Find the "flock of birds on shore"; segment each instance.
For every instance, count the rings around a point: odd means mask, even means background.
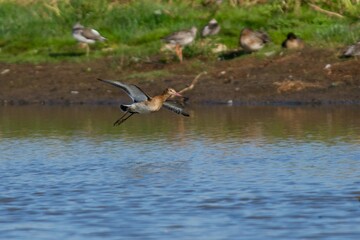
[[[240,31],[239,46],[247,53],[255,52],[263,48],[267,43],[271,41],[267,33],[263,31],[254,30],[250,28],[246,27]],[[181,63],[183,60],[182,48],[194,42],[198,29],[194,26],[189,29],[178,31],[167,36],[162,39],[165,43],[169,45],[169,49],[174,50]],[[97,30],[84,27],[80,23],[76,23],[73,27],[72,32],[73,37],[82,45],[86,48],[86,54],[89,55],[90,48],[88,44],[92,44],[99,40],[101,42],[107,40]],[[282,43],[282,48],[295,49],[302,49],[305,45],[303,40],[295,35],[294,33],[290,32]],[[221,28],[216,20],[212,19],[201,31],[201,37],[205,38],[211,36],[218,34],[220,32]],[[343,52],[342,57],[360,56],[360,40],[358,43],[348,46]]]
[[[158,111],[162,107],[184,116],[190,116],[184,110],[182,105],[174,101],[169,101],[170,98],[181,95],[171,88],[166,88],[162,94],[152,97],[148,96],[145,92],[135,85],[122,83],[117,81],[98,79],[98,80],[112,85],[118,87],[127,93],[133,102],[130,104],[124,104],[120,105],[120,109],[125,113],[113,124],[116,126],[121,124],[135,114],[140,114]],[[258,51],[271,41],[267,33],[263,31],[254,30],[247,27],[241,30],[239,40],[239,45],[245,53],[250,53]],[[193,26],[192,29],[177,31],[161,39],[174,50],[181,63],[183,60],[182,49],[186,46],[191,44],[195,40],[197,33],[197,28]],[[76,23],[73,27],[72,32],[73,37],[86,48],[86,54],[89,54],[90,49],[88,44],[92,44],[99,40],[101,42],[107,40],[97,30],[84,27],[80,23]],[[290,32],[282,43],[282,48],[295,49],[302,49],[305,45],[303,40],[295,35],[294,33]],[[212,19],[201,31],[201,36],[205,38],[219,33],[221,28],[216,20]],[[360,42],[346,48],[343,53],[342,57],[360,56]]]

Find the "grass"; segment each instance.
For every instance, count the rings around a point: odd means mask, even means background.
[[[73,0],[44,1],[40,0],[33,0],[30,5],[23,1],[0,0],[0,61],[7,62],[32,62],[73,61],[86,60],[83,49],[79,49],[71,34],[72,25],[78,21],[85,25],[97,29],[107,38],[108,42],[91,45],[90,59],[110,55],[115,57],[142,58],[158,54],[161,47],[161,38],[174,31],[189,28],[194,25],[200,29],[212,18],[216,18],[222,27],[220,34],[214,41],[227,45],[230,49],[237,48],[239,33],[242,28],[246,26],[267,31],[272,39],[274,45],[280,45],[287,33],[291,31],[302,37],[309,45],[337,47],[354,43],[360,35],[360,24],[355,20],[360,12],[360,6],[355,4],[348,0],[339,1],[336,5],[330,1],[323,1],[321,7],[325,8],[330,11],[337,11],[346,17],[341,19],[328,16],[313,10],[306,5],[302,5],[299,12],[291,11],[291,3],[286,9],[277,1],[270,1],[266,4],[243,6],[231,6],[226,2],[218,8],[213,6],[202,6],[198,0],[191,8],[188,1],[175,1],[171,4],[166,1],[139,0],[135,1],[119,1],[95,0],[91,1]],[[185,57],[195,57],[200,56],[211,57],[210,51],[195,44],[184,51]]]

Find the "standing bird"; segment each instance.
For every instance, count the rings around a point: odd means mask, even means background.
[[[201,33],[201,36],[205,38],[205,37],[218,34],[221,28],[216,19],[212,19],[203,29]]]
[[[253,52],[257,51],[264,47],[266,43],[270,42],[270,39],[266,32],[260,31],[255,31],[249,28],[243,28],[240,34],[239,44],[245,51],[250,53]]]
[[[100,35],[100,34],[97,30],[88,28],[86,28],[79,23],[77,23],[73,26],[72,30],[72,34],[75,39],[81,44],[85,45],[86,50],[86,54],[88,57],[90,50],[90,49],[88,44],[92,44],[96,42],[96,41],[100,41],[102,42],[107,39]]]
[[[360,56],[360,41],[356,43],[347,47],[343,52],[341,56],[342,57],[347,58],[345,57],[349,57]]]
[[[282,42],[282,46],[283,48],[294,49],[301,49],[305,47],[304,43],[302,39],[297,37],[294,33],[290,32],[289,34],[288,32],[287,38]]]
[[[167,101],[169,97],[174,96],[182,96],[171,88],[165,89],[163,93],[154,97],[150,97],[143,91],[137,86],[132,84],[127,84],[116,81],[99,79],[98,80],[115,86],[120,88],[127,93],[134,103],[130,104],[121,104],[120,109],[125,113],[112,125],[116,126],[121,124],[124,122],[134,114],[141,114],[154,112],[160,110],[162,106],[178,114],[185,116],[190,116],[183,109],[180,105],[173,101]]]
[[[193,26],[190,30],[184,30],[176,32],[163,38],[164,41],[169,44],[175,47],[175,52],[181,62],[183,61],[182,48],[187,45],[191,44],[195,39],[197,31],[197,28]]]

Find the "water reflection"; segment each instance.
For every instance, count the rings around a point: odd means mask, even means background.
[[[66,137],[75,137],[79,135],[93,136],[104,135],[108,138],[116,138],[120,136],[124,139],[146,141],[161,139],[176,139],[180,142],[185,142],[188,135],[201,137],[205,136],[213,141],[223,142],[235,139],[244,142],[254,139],[261,139],[269,141],[280,138],[293,138],[306,141],[318,140],[325,141],[348,137],[351,141],[357,141],[360,130],[360,106],[307,107],[238,107],[217,106],[207,107],[194,107],[191,112],[192,118],[185,118],[164,110],[159,113],[133,117],[129,122],[119,127],[113,127],[112,123],[121,113],[116,106],[78,107],[59,107],[25,106],[23,107],[0,107],[0,137],[26,137],[30,135],[46,135]]]

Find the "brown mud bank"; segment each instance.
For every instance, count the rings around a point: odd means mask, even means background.
[[[209,61],[197,59],[185,59],[184,63],[179,63],[175,60],[170,63],[163,63],[155,57],[146,61],[134,61],[125,65],[121,60],[111,57],[95,60],[84,61],[80,63],[69,62],[38,64],[16,64],[0,63],[0,103],[4,105],[11,104],[107,104],[128,100],[127,96],[121,90],[95,80],[99,78],[118,80],[136,84],[150,95],[158,94],[168,87],[172,87],[178,90],[185,88],[201,72],[206,71],[207,75],[202,75],[193,90],[183,93],[190,99],[189,103],[224,103],[231,102],[235,104],[360,104],[360,59],[339,59],[335,50],[307,48],[299,52],[285,52],[268,57],[260,57],[255,55],[238,57],[230,60],[216,61]]]

